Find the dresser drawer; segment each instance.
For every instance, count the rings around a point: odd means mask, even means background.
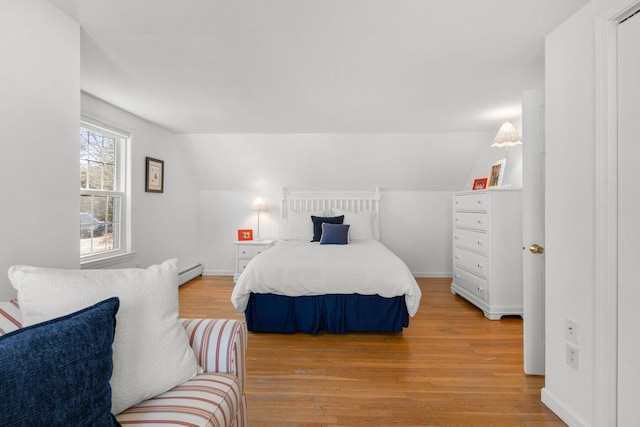
[[[455,246],[467,249],[484,254],[488,253],[487,252],[487,237],[486,233],[456,228],[454,231],[454,242]]]
[[[485,278],[487,277],[487,257],[473,253],[463,249],[456,248],[454,251],[454,267],[460,267],[468,271]]]
[[[487,215],[483,213],[470,213],[456,212],[454,215],[454,224],[456,228],[460,227],[483,231],[487,231]]]
[[[455,210],[460,211],[486,211],[487,199],[487,195],[484,193],[479,193],[475,194],[456,195],[454,199],[454,204]]]
[[[454,281],[456,284],[484,301],[488,300],[486,297],[487,281],[481,278],[467,272],[459,268],[454,268]]]
[[[238,250],[238,259],[251,259],[265,250],[265,246],[255,246],[243,245],[239,245]]]
[[[241,274],[246,268],[248,264],[251,260],[250,258],[246,259],[238,259],[237,263],[237,267],[236,272],[239,274]]]

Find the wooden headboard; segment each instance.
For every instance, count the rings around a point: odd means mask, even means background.
[[[281,195],[281,219],[287,218],[288,211],[299,213],[318,211],[325,211],[330,212],[334,209],[339,209],[350,212],[372,211],[375,213],[374,220],[374,228],[377,239],[379,236],[379,219],[381,194],[379,188],[372,191],[290,191],[283,189]]]

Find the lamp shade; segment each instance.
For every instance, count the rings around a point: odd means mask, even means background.
[[[250,209],[253,211],[266,211],[267,209],[266,203],[264,201],[261,197],[257,197],[253,202]]]
[[[493,141],[492,147],[496,147],[500,148],[505,147],[512,147],[519,144],[522,144],[521,137],[514,127],[507,121],[501,127]]]

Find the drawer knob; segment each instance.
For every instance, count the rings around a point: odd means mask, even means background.
[[[455,274],[455,278],[458,279],[461,277],[457,274]]]
[[[258,249],[257,254],[260,254],[262,252],[259,250]]]
[[[457,260],[459,260],[459,256],[456,255],[454,258]]]
[[[484,267],[480,264],[477,264],[477,266],[480,270],[481,269]]]
[[[242,250],[242,254],[246,254],[246,250]]]
[[[477,241],[477,245],[479,246],[483,246],[482,245],[481,241]]]

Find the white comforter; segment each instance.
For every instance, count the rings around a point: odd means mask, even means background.
[[[231,297],[232,302],[237,311],[244,312],[247,306],[250,293],[268,293],[291,296],[334,294],[347,294],[378,295],[384,297],[391,297],[404,295],[409,315],[414,316],[417,311],[421,297],[421,291],[405,263],[381,243],[373,240],[353,241],[346,245],[321,245],[317,242],[293,241],[283,241],[252,259],[237,281]]]

